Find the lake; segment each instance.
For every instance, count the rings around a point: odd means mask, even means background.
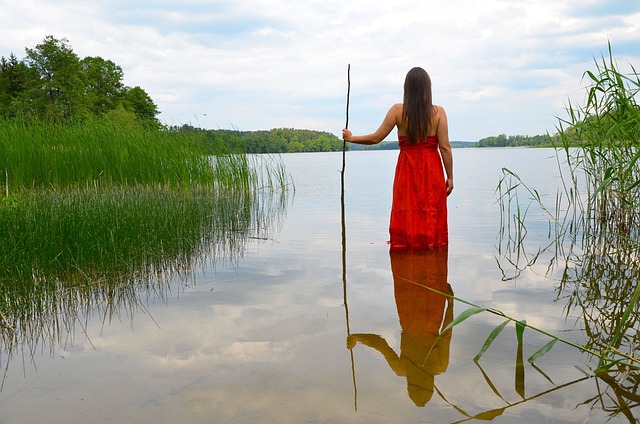
[[[560,182],[555,152],[550,149],[454,149],[455,189],[449,200],[449,250],[425,255],[391,256],[387,244],[392,182],[397,151],[348,152],[345,172],[346,271],[343,275],[340,187],[341,153],[283,154],[282,158],[296,185],[274,227],[249,239],[241,257],[220,257],[189,273],[180,273],[162,288],[139,292],[137,306],[124,307],[112,314],[91,313],[80,318],[55,340],[46,340],[31,348],[16,349],[12,358],[0,350],[3,374],[0,396],[0,424],[36,422],[63,423],[113,422],[124,423],[441,423],[489,419],[501,423],[633,422],[638,418],[635,403],[620,409],[620,393],[592,375],[597,361],[575,348],[560,342],[532,365],[526,360],[551,339],[528,328],[519,346],[514,324],[507,325],[477,363],[473,360],[494,328],[505,320],[489,313],[479,313],[438,336],[446,323],[471,307],[460,301],[452,302],[423,286],[452,291],[458,299],[499,311],[549,333],[583,345],[587,339],[580,314],[570,309],[558,290],[557,271],[542,260],[517,272],[501,254],[501,210],[496,189],[506,166],[537,190],[544,202],[553,203]],[[548,227],[543,212],[530,208],[526,243],[534,247],[547,241]],[[637,388],[628,398],[638,399]]]

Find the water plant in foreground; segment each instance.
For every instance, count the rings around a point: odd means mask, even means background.
[[[125,311],[144,309],[145,300],[151,295],[164,299],[166,288],[173,281],[185,282],[195,270],[211,266],[218,260],[234,261],[241,257],[246,244],[250,238],[266,238],[276,222],[281,219],[284,205],[280,195],[265,191],[258,197],[207,188],[180,190],[137,186],[106,189],[53,192],[39,191],[15,197],[0,208],[0,350],[10,356],[18,346],[32,351],[39,343],[55,345],[62,333],[71,331],[78,317],[99,314],[106,320]]]
[[[457,423],[472,420],[491,420],[502,415],[509,409],[585,381],[593,379],[597,387],[597,395],[583,403],[592,404],[592,408],[601,408],[611,416],[621,414],[629,418],[630,422],[637,422],[631,410],[639,405],[640,396],[637,383],[640,379],[640,360],[633,355],[611,349],[605,352],[590,346],[586,346],[558,336],[510,316],[499,310],[489,307],[483,307],[447,293],[439,291],[430,286],[406,279],[406,281],[468,306],[468,308],[461,313],[443,329],[433,345],[437,344],[440,337],[477,314],[490,313],[505,320],[493,329],[476,355],[473,360],[480,371],[490,391],[506,405],[476,413],[467,412],[464,407],[454,404],[435,384],[434,389],[441,399],[465,417]],[[515,369],[515,383],[513,388],[520,398],[517,402],[508,401],[492,381],[488,374],[484,371],[480,361],[498,337],[510,323],[514,323],[517,346]],[[555,346],[559,342],[600,359],[597,367],[590,372],[580,369],[582,376],[561,384],[556,384],[553,378],[535,364]],[[530,395],[525,393],[524,329],[535,331],[551,340],[527,358],[527,363],[552,385],[549,388]]]
[[[609,373],[617,373],[617,383],[628,381],[631,387],[638,378],[637,348],[640,342],[638,314],[640,310],[640,271],[637,266],[640,249],[640,109],[636,98],[640,90],[640,77],[632,65],[630,73],[621,73],[609,47],[609,57],[596,62],[596,71],[587,71],[586,105],[580,108],[571,102],[567,108],[568,118],[559,120],[559,132],[561,144],[555,147],[562,185],[555,197],[555,204],[546,206],[537,190],[529,186],[511,170],[505,169],[497,189],[502,215],[502,228],[499,235],[498,262],[507,279],[515,279],[527,270],[542,267],[547,277],[558,280],[556,289],[558,301],[566,301],[566,316],[576,315],[587,341],[574,347],[599,359],[596,374],[609,385],[613,377]],[[547,218],[546,233],[541,235],[540,224],[534,224],[536,235],[531,228],[532,216]],[[638,401],[632,389],[628,401],[632,403]]]

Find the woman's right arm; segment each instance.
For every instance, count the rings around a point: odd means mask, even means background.
[[[454,187],[453,178],[453,158],[448,131],[448,123],[445,109],[438,105],[438,121],[437,131],[438,145],[446,175],[446,184],[447,196],[452,192]]]
[[[358,136],[353,135],[351,131],[347,129],[342,129],[343,140],[352,143],[370,145],[379,143],[387,137],[393,129],[402,119],[402,104],[396,104],[390,108],[380,126],[374,133]]]

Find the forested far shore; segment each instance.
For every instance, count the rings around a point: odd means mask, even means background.
[[[201,132],[205,134],[208,141],[218,146],[222,145],[231,152],[258,153],[288,153],[334,151],[343,151],[343,141],[333,134],[327,132],[304,129],[284,128],[276,128],[269,130],[245,131],[224,129],[210,130],[198,128],[188,125],[184,125],[180,127],[172,127],[172,130],[180,132]]]
[[[555,143],[559,143],[559,136],[539,135],[532,136],[520,135],[514,135],[508,136],[503,134],[483,138],[477,141],[450,141],[452,148],[496,147],[500,147],[551,146]],[[355,145],[350,146],[352,150],[395,150],[399,149],[397,141],[385,141],[378,144],[369,146]]]
[[[198,132],[206,134],[206,139],[218,146],[223,146],[230,151],[252,153],[282,153],[342,151],[343,140],[329,132],[305,129],[285,128],[276,128],[269,130],[243,131],[226,129],[210,130],[184,125],[180,127],[171,127],[170,130],[180,132]],[[451,146],[455,148],[500,147],[550,146],[555,142],[559,143],[558,136],[541,135],[531,136],[520,135],[510,136],[502,135],[486,137],[477,141],[451,141]],[[363,145],[347,143],[345,149],[354,151],[389,150],[399,150],[397,141],[384,141],[374,145]]]
[[[173,127],[173,131],[186,132],[204,132],[210,142],[224,146],[231,151],[239,151],[249,153],[284,153],[341,151],[343,147],[343,141],[335,135],[328,132],[304,129],[284,128],[276,128],[269,130],[245,131],[223,129],[213,130],[200,129],[187,125],[180,127]],[[546,135],[526,136],[522,135],[508,136],[503,134],[496,136],[487,137],[477,141],[451,141],[451,147],[456,148],[550,146],[558,137]],[[347,143],[345,149],[354,151],[371,150],[395,150],[399,149],[397,141],[385,141],[375,145],[363,145]]]
[[[380,143],[373,145],[365,145],[353,144],[350,146],[352,151],[367,150],[399,150],[399,146],[397,141],[384,141]],[[450,141],[452,148],[470,148],[477,147],[477,142],[471,141]]]
[[[555,135],[551,136],[547,134],[543,135],[525,136],[527,135],[514,135],[508,136],[505,134],[499,134],[501,135],[486,137],[478,140],[477,147],[509,147],[532,146],[548,146],[560,142],[560,135]]]

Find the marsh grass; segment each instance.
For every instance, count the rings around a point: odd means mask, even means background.
[[[98,315],[105,322],[122,314],[129,316],[142,309],[150,298],[164,299],[173,281],[187,282],[198,269],[209,267],[221,260],[234,262],[241,257],[249,239],[266,239],[283,215],[293,186],[278,157],[213,152],[201,133],[160,132],[129,124],[102,120],[75,126],[59,126],[11,121],[0,124],[0,167],[4,175],[0,205],[0,350],[10,358],[19,350],[31,354],[37,346],[54,346],[72,337],[76,325],[87,328],[80,319]]]
[[[243,217],[235,211],[248,211],[242,196],[220,199],[215,193],[202,190],[176,191],[162,188],[154,189],[142,186],[96,190],[86,190],[55,192],[50,191],[31,193],[0,209],[0,238],[4,246],[13,246],[1,259],[0,272],[5,277],[43,273],[52,278],[58,278],[76,270],[117,270],[140,269],[141,265],[163,269],[162,258],[191,257],[197,254],[200,245],[207,241],[219,243],[227,240],[229,223],[219,222],[226,219],[237,223],[238,231],[246,227],[249,214]],[[219,230],[214,234],[206,235],[214,229]]]
[[[640,141],[640,107],[637,102],[640,89],[640,76],[630,64],[631,73],[625,74],[620,71],[609,45],[609,56],[595,62],[595,72],[587,71],[584,78],[588,81],[585,106],[579,108],[570,102],[567,111],[568,118],[559,120],[560,145],[571,171],[566,184],[568,199],[573,207],[584,213],[585,224],[593,225],[595,230],[624,234],[638,228],[640,215]],[[581,179],[585,179],[582,190],[577,190]],[[582,192],[586,193],[586,201],[578,195]],[[579,148],[571,149],[576,144]]]
[[[213,181],[210,164],[207,158],[205,140],[201,134],[154,130],[133,124],[94,119],[75,125],[64,125],[8,120],[0,122],[0,169],[2,173],[2,190],[6,196],[21,190],[105,187],[128,184],[133,185],[144,184],[186,188],[192,185],[211,185]]]
[[[210,155],[202,133],[170,133],[130,125],[123,128],[107,120],[97,120],[76,126],[54,126],[10,121],[0,127],[0,155],[6,176],[0,207],[0,243],[3,247],[0,273],[29,275],[33,269],[44,270],[51,276],[102,264],[107,269],[114,269],[115,265],[126,268],[127,262],[139,257],[138,264],[148,260],[155,266],[164,254],[173,257],[176,251],[189,258],[197,253],[191,245],[194,231],[201,236],[213,232],[205,244],[225,245],[231,234],[245,234],[249,231],[262,231],[269,226],[260,218],[286,206],[286,198],[292,187],[281,161],[274,157],[260,157],[226,153]],[[166,244],[172,237],[178,239],[176,243]]]

